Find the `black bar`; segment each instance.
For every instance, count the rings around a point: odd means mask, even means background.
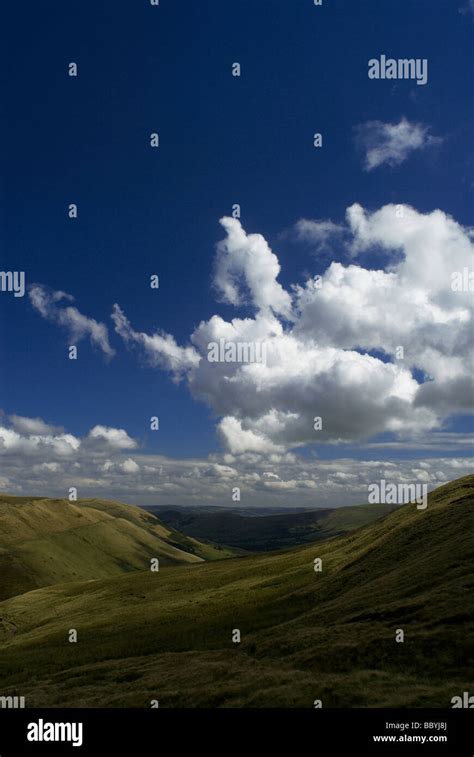
[[[232,709],[160,709],[34,709],[0,710],[0,757],[14,757],[37,754],[66,755],[129,755],[137,757],[190,750],[219,755],[254,753],[257,745],[268,754],[270,749],[293,754],[301,751],[315,757],[337,754],[358,755],[442,755],[448,757],[472,757],[474,750],[474,718],[468,709],[310,709],[306,710]],[[28,741],[27,734],[49,736],[51,732],[60,737],[62,732],[50,729],[50,724],[82,724],[82,744],[75,747],[71,742]],[[65,730],[63,734],[79,742],[81,731]],[[373,740],[385,736],[395,737],[391,743]],[[40,725],[42,720],[43,728],[38,732],[30,724]],[[425,737],[425,743],[420,743],[420,738]]]

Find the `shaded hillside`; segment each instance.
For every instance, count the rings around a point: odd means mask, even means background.
[[[160,706],[247,706],[312,707],[313,699],[322,699],[324,706],[360,706],[389,707],[420,706],[449,707],[451,697],[469,689],[473,678],[474,584],[474,475],[439,488],[431,495],[425,512],[409,504],[352,534],[281,553],[167,568],[156,574],[142,572],[104,580],[46,588],[0,603],[4,639],[0,646],[0,668],[4,692],[20,691],[30,706],[149,706],[150,699],[160,699]],[[79,643],[67,643],[68,629],[77,628]],[[242,644],[231,643],[232,630],[241,629]],[[316,556],[324,561],[321,574],[312,569]],[[396,629],[404,629],[405,643],[395,643]]]
[[[377,504],[353,506],[260,516],[247,515],[230,511],[207,512],[197,508],[151,508],[150,510],[169,526],[194,537],[249,551],[268,551],[292,547],[302,544],[343,534],[376,520],[394,509],[393,505]]]
[[[68,581],[89,580],[117,575],[134,570],[142,570],[150,566],[150,558],[157,557],[161,564],[193,563],[230,555],[224,551],[183,535],[164,525],[154,516],[136,507],[100,500],[87,500],[71,503],[67,500],[17,497],[0,494],[0,599],[5,598],[44,586]]]

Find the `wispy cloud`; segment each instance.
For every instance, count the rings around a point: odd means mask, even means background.
[[[370,121],[355,127],[355,139],[358,149],[362,152],[365,171],[370,171],[382,165],[386,164],[393,167],[402,164],[415,150],[422,150],[440,144],[442,140],[429,134],[430,126],[418,123],[411,123],[404,117],[397,123],[386,123],[379,121]]]
[[[334,222],[330,220],[314,220],[302,218],[294,225],[294,235],[297,240],[311,245],[315,251],[329,251],[334,243],[340,242],[344,234],[345,229],[343,225]]]
[[[40,284],[33,284],[29,290],[29,297],[33,307],[44,319],[61,327],[66,331],[72,344],[75,344],[87,337],[92,344],[100,349],[107,358],[112,358],[116,352],[109,343],[108,329],[106,325],[84,315],[74,306],[65,304],[74,301],[73,296],[61,291],[53,291]]]
[[[178,346],[174,338],[165,332],[159,331],[151,335],[142,332],[138,332],[133,329],[129,321],[118,304],[114,304],[111,317],[114,324],[116,333],[120,335],[126,344],[131,347],[136,346],[141,348],[150,364],[170,371],[176,381],[180,380],[185,373],[196,367],[200,359],[198,352],[192,346],[184,347]]]
[[[460,6],[459,11],[462,15],[471,14],[474,16],[474,0],[465,0],[467,1]]]

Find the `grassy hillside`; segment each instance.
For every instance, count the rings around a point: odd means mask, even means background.
[[[223,511],[207,512],[197,508],[151,508],[150,511],[155,513],[163,522],[179,531],[200,539],[205,539],[222,544],[234,549],[242,549],[248,551],[268,551],[291,547],[343,534],[376,520],[395,508],[391,505],[379,504],[369,505],[362,505],[345,507],[259,516]]]
[[[92,580],[116,575],[133,570],[142,570],[150,566],[150,558],[157,557],[162,564],[194,563],[226,556],[230,553],[181,534],[163,524],[154,516],[138,508],[103,500],[86,500],[71,503],[67,500],[15,497],[0,494],[0,600],[47,585],[76,580]]]
[[[431,494],[425,512],[409,504],[348,535],[281,553],[167,568],[154,575],[144,572],[90,582],[44,588],[0,603],[0,614],[3,639],[0,645],[1,692],[25,695],[29,706],[149,706],[150,699],[159,699],[161,707],[216,707],[313,706],[314,699],[322,699],[323,706],[388,707],[420,706],[449,707],[451,697],[469,689],[473,681],[474,595],[474,475],[441,487]],[[68,629],[78,629],[78,644],[67,643]],[[242,643],[232,644],[232,629],[241,629]],[[323,572],[314,572],[314,558],[323,558]],[[405,643],[395,643],[396,629],[404,629]]]

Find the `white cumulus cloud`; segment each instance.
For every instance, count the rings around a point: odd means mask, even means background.
[[[222,223],[228,237],[217,246],[216,275],[220,292],[238,308],[244,302],[254,310],[252,317],[224,319],[217,314],[199,324],[190,337],[191,347],[179,347],[171,335],[152,336],[137,334],[119,311],[119,334],[141,346],[154,364],[184,372],[192,395],[208,404],[218,418],[217,431],[225,449],[232,455],[283,455],[289,450],[315,442],[343,442],[369,440],[386,432],[406,441],[439,430],[450,413],[471,411],[473,395],[470,368],[472,358],[472,294],[451,289],[451,273],[472,265],[473,247],[469,232],[440,210],[423,214],[410,207],[388,205],[370,214],[356,203],[347,209],[344,236],[354,262],[349,265],[331,262],[318,283],[312,278],[286,292],[276,280],[280,268],[277,258],[261,235],[247,235],[235,218]],[[266,361],[250,363],[207,361],[208,344],[221,341],[266,344]],[[375,247],[386,261],[378,271],[356,263],[357,257]],[[322,417],[322,429],[315,431],[314,418]],[[268,266],[254,261],[260,254]],[[403,359],[396,352],[402,347]]]
[[[133,449],[138,446],[136,441],[130,437],[124,429],[117,429],[100,425],[96,425],[89,433],[89,439],[105,441],[112,449]]]

